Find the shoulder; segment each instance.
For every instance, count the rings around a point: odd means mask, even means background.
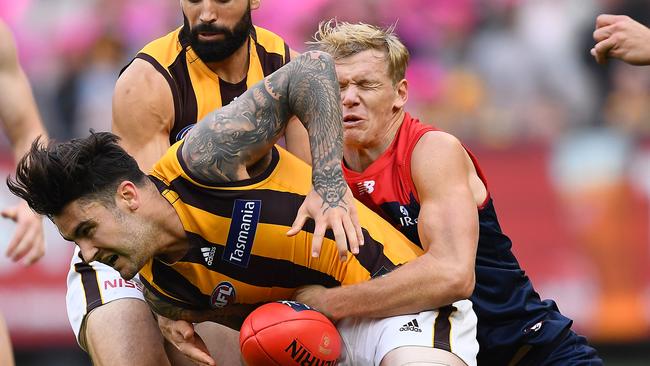
[[[260,26],[255,26],[256,39],[256,43],[263,47],[266,51],[270,53],[274,53],[284,55],[288,48],[288,47],[284,39],[278,35],[264,28],[258,27]]]
[[[149,100],[154,101],[159,100],[164,103],[169,102],[163,98],[168,95],[170,101],[172,97],[171,89],[165,77],[148,62],[144,60],[136,58],[124,71],[117,80],[115,87],[114,98],[126,97],[139,100]]]
[[[464,164],[466,152],[460,140],[448,133],[435,130],[424,133],[415,146],[411,158],[411,162],[414,172],[422,166],[440,165],[447,166],[451,164]]]

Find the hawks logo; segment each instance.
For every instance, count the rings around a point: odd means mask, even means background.
[[[176,141],[179,141],[183,139],[187,134],[196,124],[197,123],[194,123],[186,126],[177,133],[176,137]]]
[[[218,284],[213,291],[210,300],[210,306],[214,309],[218,308],[222,308],[226,306],[235,302],[236,296],[235,287],[230,283],[225,281]]]

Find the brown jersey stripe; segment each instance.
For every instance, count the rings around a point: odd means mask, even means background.
[[[204,307],[195,306],[189,302],[179,301],[177,299],[173,298],[168,295],[161,292],[154,286],[143,277],[145,276],[139,276],[142,283],[147,289],[153,293],[159,298],[177,307],[185,309],[194,310],[203,310]],[[169,288],[168,284],[165,284],[165,289],[168,290]]]
[[[190,308],[201,309],[210,308],[209,303],[210,296],[202,293],[196,286],[185,277],[177,272],[169,266],[162,263],[157,260],[153,260],[152,265],[152,269],[153,281],[157,284],[172,296],[183,301],[183,303],[170,298],[169,296],[163,295],[167,299],[173,304],[186,308]],[[148,287],[155,290],[154,286]],[[156,293],[162,295],[160,292],[156,291]]]
[[[258,56],[262,65],[264,76],[268,76],[269,75],[284,65],[284,59],[282,55],[274,53],[267,52],[263,46],[257,43],[255,45]]]
[[[170,74],[155,58],[145,53],[138,53],[135,57],[145,61],[151,64],[165,79],[170,87],[172,93],[174,106],[174,118],[173,125],[175,126],[181,119],[181,113],[183,109],[179,93],[178,87],[172,76]]]
[[[285,42],[284,47],[285,45],[285,64],[290,62],[291,60],[291,54],[289,45]]]
[[[88,264],[84,262],[74,264],[75,271],[81,275],[82,285],[86,301],[86,314],[90,313],[93,309],[103,305],[96,271]]]
[[[243,80],[235,84],[226,82],[219,78],[219,85],[221,97],[221,103],[223,107],[227,105],[242,94],[247,90],[247,80],[246,76]]]
[[[451,352],[451,344],[450,340],[451,334],[451,328],[450,317],[453,312],[457,310],[453,305],[448,305],[438,309],[439,313],[435,320],[434,327],[434,348],[441,349],[446,351]]]
[[[169,188],[176,192],[183,200],[184,204],[197,208],[218,216],[229,218],[232,213],[234,199],[255,200],[262,200],[262,207],[260,214],[259,223],[287,226],[287,230],[291,226],[304,199],[303,195],[293,193],[262,189],[239,191],[226,191],[204,188],[195,185],[183,178],[180,177],[172,181]],[[396,265],[385,255],[383,244],[374,239],[368,230],[362,229],[365,245],[360,247],[360,252],[356,257],[363,267],[374,277],[382,275],[395,269]],[[315,227],[314,220],[308,220],[302,230],[313,234]],[[335,240],[333,231],[328,229],[325,234],[325,239]],[[284,207],[281,211],[265,209],[265,207]],[[166,188],[159,180],[158,187],[160,192]]]
[[[190,232],[186,232],[192,246],[196,248],[205,247],[215,247],[214,261],[212,267],[215,271],[241,282],[260,287],[275,287],[294,288],[309,284],[319,284],[326,287],[334,287],[342,284],[329,274],[286,260],[265,257],[252,254],[247,269],[243,272],[241,267],[222,260],[224,246],[209,242],[199,235]],[[185,261],[205,265],[204,259],[201,255],[200,250],[191,250],[181,261]],[[209,271],[212,268],[206,266]]]
[[[198,121],[198,108],[196,92],[192,84],[190,79],[187,61],[187,53],[184,49],[169,67],[169,71],[178,85],[179,97],[182,108],[180,117],[174,121],[174,125],[170,134],[170,144],[176,143],[178,133],[185,127]]]

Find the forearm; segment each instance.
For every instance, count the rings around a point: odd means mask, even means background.
[[[157,314],[173,320],[184,320],[193,323],[198,323],[206,321],[216,322],[236,330],[239,330],[244,320],[257,306],[256,304],[244,304],[230,305],[225,309],[197,310],[192,310],[183,308],[173,305],[157,296],[145,287],[143,293],[147,302],[153,311]]]
[[[34,140],[40,136],[41,138],[40,143],[47,143],[47,134],[43,128],[37,113],[34,111],[32,115],[27,120],[23,121],[24,125],[15,129],[16,134],[12,140],[12,148],[15,161],[19,161],[29,150]]]
[[[410,262],[405,264],[388,275],[358,284],[328,289],[321,295],[320,304],[311,304],[335,320],[347,317],[384,317],[417,312],[438,308],[468,297],[465,285],[458,280],[466,276],[458,272],[456,268],[442,261],[435,260],[430,254],[425,254]]]
[[[347,186],[344,180],[341,167],[343,135],[339,88],[333,60],[328,54],[311,52],[299,58],[302,62],[295,67],[296,72],[290,74],[288,95],[291,110],[303,123],[307,129],[312,160],[312,182],[315,190],[330,207],[337,207],[346,191]]]
[[[341,166],[342,152],[342,127],[339,90],[332,57],[322,52],[307,52],[275,72],[251,88],[231,104],[210,113],[188,133],[181,153],[191,172],[197,177],[212,182],[234,181],[247,178],[244,167],[249,167],[268,155],[271,146],[285,130],[290,118],[295,114],[306,127],[310,141],[313,169],[312,180],[316,191],[330,207],[337,207],[346,191],[347,186],[343,178]]]

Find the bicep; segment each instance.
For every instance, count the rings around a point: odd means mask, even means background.
[[[171,90],[165,79],[149,64],[142,60],[136,59],[123,74],[116,84],[113,99],[113,110],[112,131],[121,138],[121,144],[136,160],[143,171],[149,171],[153,165],[165,152],[169,146],[169,136],[174,116],[174,105]]]
[[[412,175],[420,200],[421,207],[418,219],[418,230],[423,247],[429,252],[441,258],[452,256],[457,260],[464,261],[473,266],[478,238],[478,212],[469,182],[470,167],[467,162],[466,153],[461,144],[448,134],[433,132],[437,135],[424,136],[415,148],[412,158]]]

